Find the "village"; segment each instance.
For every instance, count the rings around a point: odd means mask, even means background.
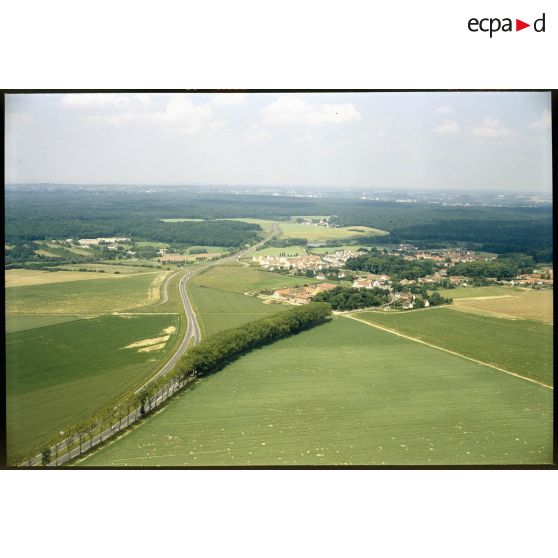
[[[383,306],[387,310],[393,307],[407,310],[419,307],[427,307],[431,304],[425,294],[427,289],[468,287],[478,285],[480,280],[462,275],[457,275],[447,272],[456,264],[483,260],[488,261],[496,260],[496,256],[484,256],[470,250],[453,249],[437,251],[425,251],[409,244],[400,244],[389,254],[401,257],[404,261],[429,260],[435,264],[435,272],[412,279],[392,277],[388,274],[378,274],[352,270],[346,268],[347,261],[360,255],[360,251],[343,249],[323,254],[306,253],[302,255],[290,257],[283,255],[276,256],[268,255],[252,257],[252,261],[266,271],[285,273],[291,276],[304,276],[322,281],[334,280],[338,283],[326,282],[299,287],[279,289],[273,292],[271,299],[296,304],[305,304],[312,301],[313,297],[320,293],[342,286],[365,290],[380,289],[390,292],[390,301]],[[519,274],[515,278],[506,280],[489,277],[482,278],[483,284],[505,285],[538,288],[553,288],[553,267],[544,266],[529,273]]]

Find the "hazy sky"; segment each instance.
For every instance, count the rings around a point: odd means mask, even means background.
[[[405,188],[487,189],[551,191],[550,93],[376,93],[258,94],[111,94],[6,95],[6,182],[166,184],[343,186],[376,189]]]

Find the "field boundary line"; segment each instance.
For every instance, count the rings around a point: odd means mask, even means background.
[[[343,316],[367,325],[415,342],[419,343],[444,352],[463,358],[478,364],[486,366],[507,374],[527,381],[548,389],[553,390],[553,386],[548,385],[533,379],[482,361],[464,355],[436,345],[427,342],[411,336],[406,335],[397,331],[356,317],[351,315],[346,314]]]

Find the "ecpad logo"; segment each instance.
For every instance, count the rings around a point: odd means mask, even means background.
[[[493,34],[500,31],[505,32],[513,32],[512,18],[506,18],[501,19],[497,18],[484,18],[480,19],[472,18],[468,22],[468,29],[472,32],[488,32],[491,39]],[[543,13],[541,18],[535,20],[533,24],[533,28],[535,32],[545,32],[545,13]],[[519,19],[515,19],[515,32],[520,31],[528,27],[532,25]]]

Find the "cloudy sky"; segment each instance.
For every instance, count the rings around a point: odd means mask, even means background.
[[[50,182],[54,183],[113,184],[262,185],[323,186],[380,189],[471,189],[551,191],[551,168],[550,93],[383,93],[257,94],[108,94],[6,95],[6,183]]]

